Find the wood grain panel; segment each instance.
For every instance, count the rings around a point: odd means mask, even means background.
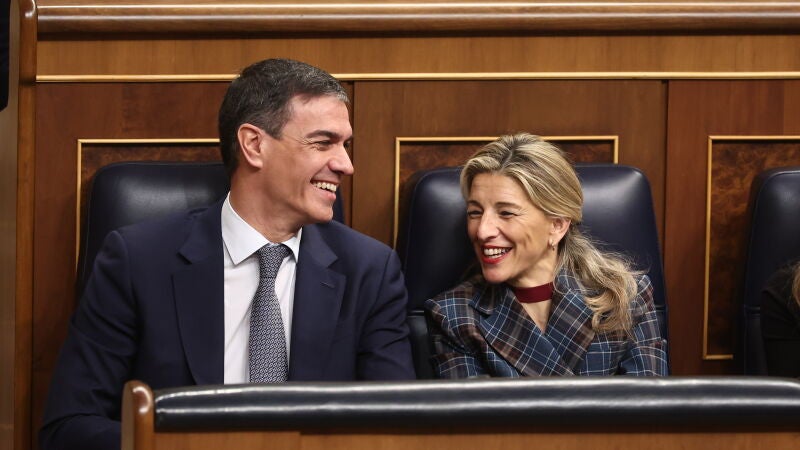
[[[11,30],[19,30],[18,40],[10,39],[11,46],[19,50],[18,123],[16,162],[16,269],[14,290],[10,291],[15,299],[14,326],[14,401],[13,446],[20,450],[34,447],[31,438],[33,426],[31,418],[33,331],[33,275],[34,181],[34,153],[37,136],[35,125],[36,106],[35,101],[35,85],[37,53],[36,3],[31,0],[19,0],[11,3]]]
[[[782,35],[769,34],[734,36],[683,36],[675,35],[653,36],[530,36],[508,35],[504,36],[380,37],[348,37],[244,39],[220,38],[177,39],[166,36],[145,40],[116,39],[109,37],[93,40],[42,40],[39,44],[38,75],[115,75],[213,74],[232,75],[250,63],[267,57],[288,56],[314,64],[336,74],[405,74],[409,73],[464,74],[487,72],[515,73],[519,72],[568,74],[578,72],[633,72],[633,76],[642,72],[729,72],[728,77],[744,72],[783,71],[800,71],[800,39],[800,34]]]
[[[140,0],[134,4],[119,5],[117,1],[101,0],[45,0],[40,2],[40,27],[42,33],[105,33],[272,34],[343,33],[477,33],[497,32],[508,33],[531,32],[537,33],[592,32],[695,32],[734,31],[742,33],[764,31],[800,31],[800,4],[796,2],[767,2],[760,4],[749,2],[645,2],[628,0],[581,2],[515,2],[476,0],[464,0],[457,2],[430,2],[422,0],[407,0],[401,4],[376,0],[321,2],[288,2],[277,0],[221,3],[215,0],[183,1]]]
[[[746,255],[750,220],[747,214],[750,186],[754,177],[766,169],[800,164],[800,138],[789,140],[772,140],[768,138],[738,139],[713,138],[709,147],[711,165],[710,176],[709,211],[710,231],[707,237],[709,243],[707,276],[709,289],[706,294],[707,314],[706,324],[707,334],[706,353],[711,355],[734,354],[738,332],[736,324],[739,313],[737,306],[741,303],[740,295]]]
[[[673,374],[688,374],[737,373],[731,361],[703,359],[703,297],[705,282],[705,195],[708,169],[707,156],[709,137],[713,135],[772,136],[800,134],[800,107],[797,102],[800,91],[800,82],[793,80],[752,81],[670,81],[667,150],[666,219],[664,257],[670,309],[670,330]],[[712,318],[715,327],[722,321],[735,319],[726,314],[726,318]],[[710,291],[723,287],[710,285]],[[726,347],[731,338],[725,337]],[[738,278],[734,283],[742,283]]]
[[[15,352],[16,332],[15,322],[16,232],[17,150],[19,119],[20,50],[19,46],[20,28],[20,16],[16,2],[10,10],[6,2],[5,9],[0,15],[8,20],[8,29],[0,33],[8,41],[1,43],[8,53],[7,67],[2,68],[8,72],[1,77],[8,85],[7,104],[0,106],[0,176],[0,248],[0,292],[5,293],[0,299],[0,448],[10,448],[14,445],[16,356]],[[29,344],[26,349],[30,350]]]
[[[587,448],[609,450],[633,448],[644,448],[656,450],[670,450],[678,448],[685,450],[705,450],[709,448],[718,448],[748,450],[754,448],[791,448],[798,438],[798,433],[790,432],[765,433],[761,432],[741,432],[737,433],[676,431],[672,433],[658,429],[645,431],[626,429],[625,431],[595,432],[583,432],[569,431],[484,433],[452,431],[448,433],[434,434],[331,434],[303,435],[302,440],[303,450],[355,450],[379,448],[383,450],[404,449],[420,449],[455,450],[497,448],[508,450],[524,450],[532,448],[544,448],[556,450],[582,450]]]
[[[495,136],[520,130],[548,136],[619,136],[619,162],[641,168],[651,180],[659,222],[663,217],[665,90],[662,83],[653,81],[553,81],[355,82],[356,104],[354,114],[356,172],[353,189],[353,226],[387,243],[391,243],[392,225],[395,138],[406,136]],[[564,108],[561,113],[554,113],[556,107]]]

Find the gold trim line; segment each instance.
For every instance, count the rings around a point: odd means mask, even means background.
[[[347,81],[459,80],[531,80],[535,79],[548,80],[597,79],[631,79],[656,80],[669,79],[673,80],[698,79],[800,79],[800,71],[715,72],[684,72],[666,71],[642,72],[632,71],[624,72],[582,71],[584,72],[454,72],[388,73],[353,73],[333,74],[338,80]],[[235,74],[74,74],[42,74],[36,76],[36,82],[41,83],[144,82],[227,82],[235,78]]]

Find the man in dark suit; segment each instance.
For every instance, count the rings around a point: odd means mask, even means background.
[[[269,339],[270,354],[281,354],[282,380],[383,380],[415,378],[405,322],[406,293],[398,259],[390,248],[332,220],[335,192],[343,176],[354,172],[346,147],[352,136],[344,91],[334,78],[317,68],[291,60],[265,60],[248,67],[230,86],[220,109],[219,126],[222,156],[231,178],[231,189],[226,199],[210,207],[116,230],[107,236],[72,322],[53,377],[41,435],[42,448],[118,448],[120,444],[120,411],[123,383],[139,378],[154,388],[198,384],[244,383],[256,379],[253,352],[257,314],[250,315],[262,289],[264,266],[258,259],[262,248],[283,247],[286,256],[279,256],[270,292],[279,306],[278,339]]]

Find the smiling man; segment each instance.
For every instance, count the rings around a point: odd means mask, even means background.
[[[211,207],[117,230],[107,237],[73,320],[53,377],[41,435],[42,448],[120,448],[120,414],[122,386],[130,379],[140,379],[155,389],[183,385],[261,382],[414,379],[406,321],[407,297],[397,255],[388,247],[332,220],[336,192],[344,176],[354,173],[347,149],[352,137],[344,90],[330,74],[301,62],[272,58],[247,67],[229,87],[219,113],[220,147],[232,183],[228,197]]]

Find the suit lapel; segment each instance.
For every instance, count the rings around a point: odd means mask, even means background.
[[[196,217],[185,243],[180,249],[180,253],[188,263],[185,267],[174,272],[172,278],[180,333],[188,365],[196,384],[222,384],[224,380],[224,321],[220,319],[224,314],[223,254],[221,231],[221,201],[200,213]]]
[[[552,375],[569,375],[573,373],[562,361],[560,355],[554,346],[541,332],[517,301],[510,289],[503,285],[487,285],[483,295],[479,295],[473,306],[479,311],[486,315],[479,323],[479,327],[489,345],[521,374],[525,376]]]
[[[571,371],[575,371],[577,366],[584,358],[589,345],[595,337],[595,333],[591,327],[592,310],[586,305],[584,292],[577,280],[562,271],[556,278],[556,290],[554,294],[552,311],[549,319],[546,334],[549,341],[553,343],[555,349],[561,357],[563,362]]]
[[[322,380],[338,319],[346,282],[345,276],[331,269],[330,265],[337,260],[337,256],[324,241],[317,225],[304,226],[300,247],[300,254],[297,267],[291,337],[289,380]]]

